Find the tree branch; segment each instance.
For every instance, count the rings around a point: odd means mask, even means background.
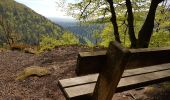
[[[87,5],[86,5],[81,13],[80,18],[82,17],[87,8],[91,3],[91,0],[90,0]],[[83,19],[84,19],[84,18],[83,17]]]
[[[114,30],[114,32],[115,40],[121,43],[121,42],[119,34],[117,20],[115,10],[113,5],[113,1],[111,0],[107,0],[107,1],[109,4],[112,16],[110,20],[111,20]]]
[[[131,44],[131,48],[135,48],[136,46],[137,40],[135,35],[134,26],[134,18],[132,10],[132,5],[130,0],[126,0],[126,4],[128,15],[127,22],[128,20],[128,33],[130,37]]]
[[[149,45],[150,39],[152,35],[154,26],[154,23],[156,10],[158,6],[158,4],[162,2],[163,1],[165,0],[152,0],[151,3],[149,11],[146,19],[140,31],[139,30],[138,38],[138,42],[137,47],[140,48],[147,48]]]

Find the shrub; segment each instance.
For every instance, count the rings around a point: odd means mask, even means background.
[[[41,35],[40,49],[39,47],[40,51],[39,49],[40,52],[51,49],[60,44],[62,42],[58,40],[56,40],[56,39],[49,36],[47,36],[43,35],[42,37]]]
[[[66,32],[60,37],[62,38],[57,39],[53,37],[51,37],[47,35],[45,35],[41,36],[40,46],[39,51],[42,52],[46,50],[50,50],[57,46],[66,45],[74,45],[79,44],[79,41],[76,36],[68,32]]]

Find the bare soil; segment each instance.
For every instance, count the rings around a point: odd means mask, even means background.
[[[47,51],[41,54],[37,55],[26,53],[19,51],[6,51],[0,52],[0,100],[53,100],[65,100],[64,96],[63,95],[58,86],[58,80],[61,79],[77,76],[75,74],[75,70],[76,62],[78,51],[87,50],[89,49],[87,48],[82,48],[75,46],[68,46],[66,47],[62,46],[54,49],[50,51]],[[143,88],[140,89],[127,91],[126,91],[122,93],[117,93],[113,98],[117,100],[170,100],[170,90],[166,89],[156,92],[156,91],[149,93],[147,89]],[[43,77],[32,76],[22,81],[17,81],[15,80],[17,76],[23,69],[33,65],[38,66],[44,67],[51,68],[51,74]],[[156,89],[163,85],[156,85]]]

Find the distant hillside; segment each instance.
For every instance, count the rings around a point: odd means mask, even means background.
[[[63,33],[64,29],[60,26],[54,23],[42,16],[38,14],[29,8],[24,5],[23,5],[12,0],[0,0],[0,45],[4,44],[2,43],[6,43],[23,42],[29,44],[38,44],[39,42],[39,37],[42,35],[48,35],[56,38],[60,38],[60,37]]]
[[[80,42],[84,44],[84,43],[88,42],[85,40],[88,40],[92,42],[94,44],[95,44],[96,38],[94,36],[94,31],[98,31],[100,34],[100,31],[102,31],[105,25],[106,24],[81,24],[77,21],[72,19],[68,19],[56,18],[48,18],[51,20],[56,23],[57,23],[66,29],[72,32],[78,36],[80,40]]]

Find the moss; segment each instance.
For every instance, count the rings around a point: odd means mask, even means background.
[[[28,77],[32,76],[33,75],[40,76],[38,77],[43,76],[50,74],[50,72],[48,68],[41,67],[37,66],[30,66],[32,67],[28,67],[23,70],[17,77],[16,80],[24,80]]]

